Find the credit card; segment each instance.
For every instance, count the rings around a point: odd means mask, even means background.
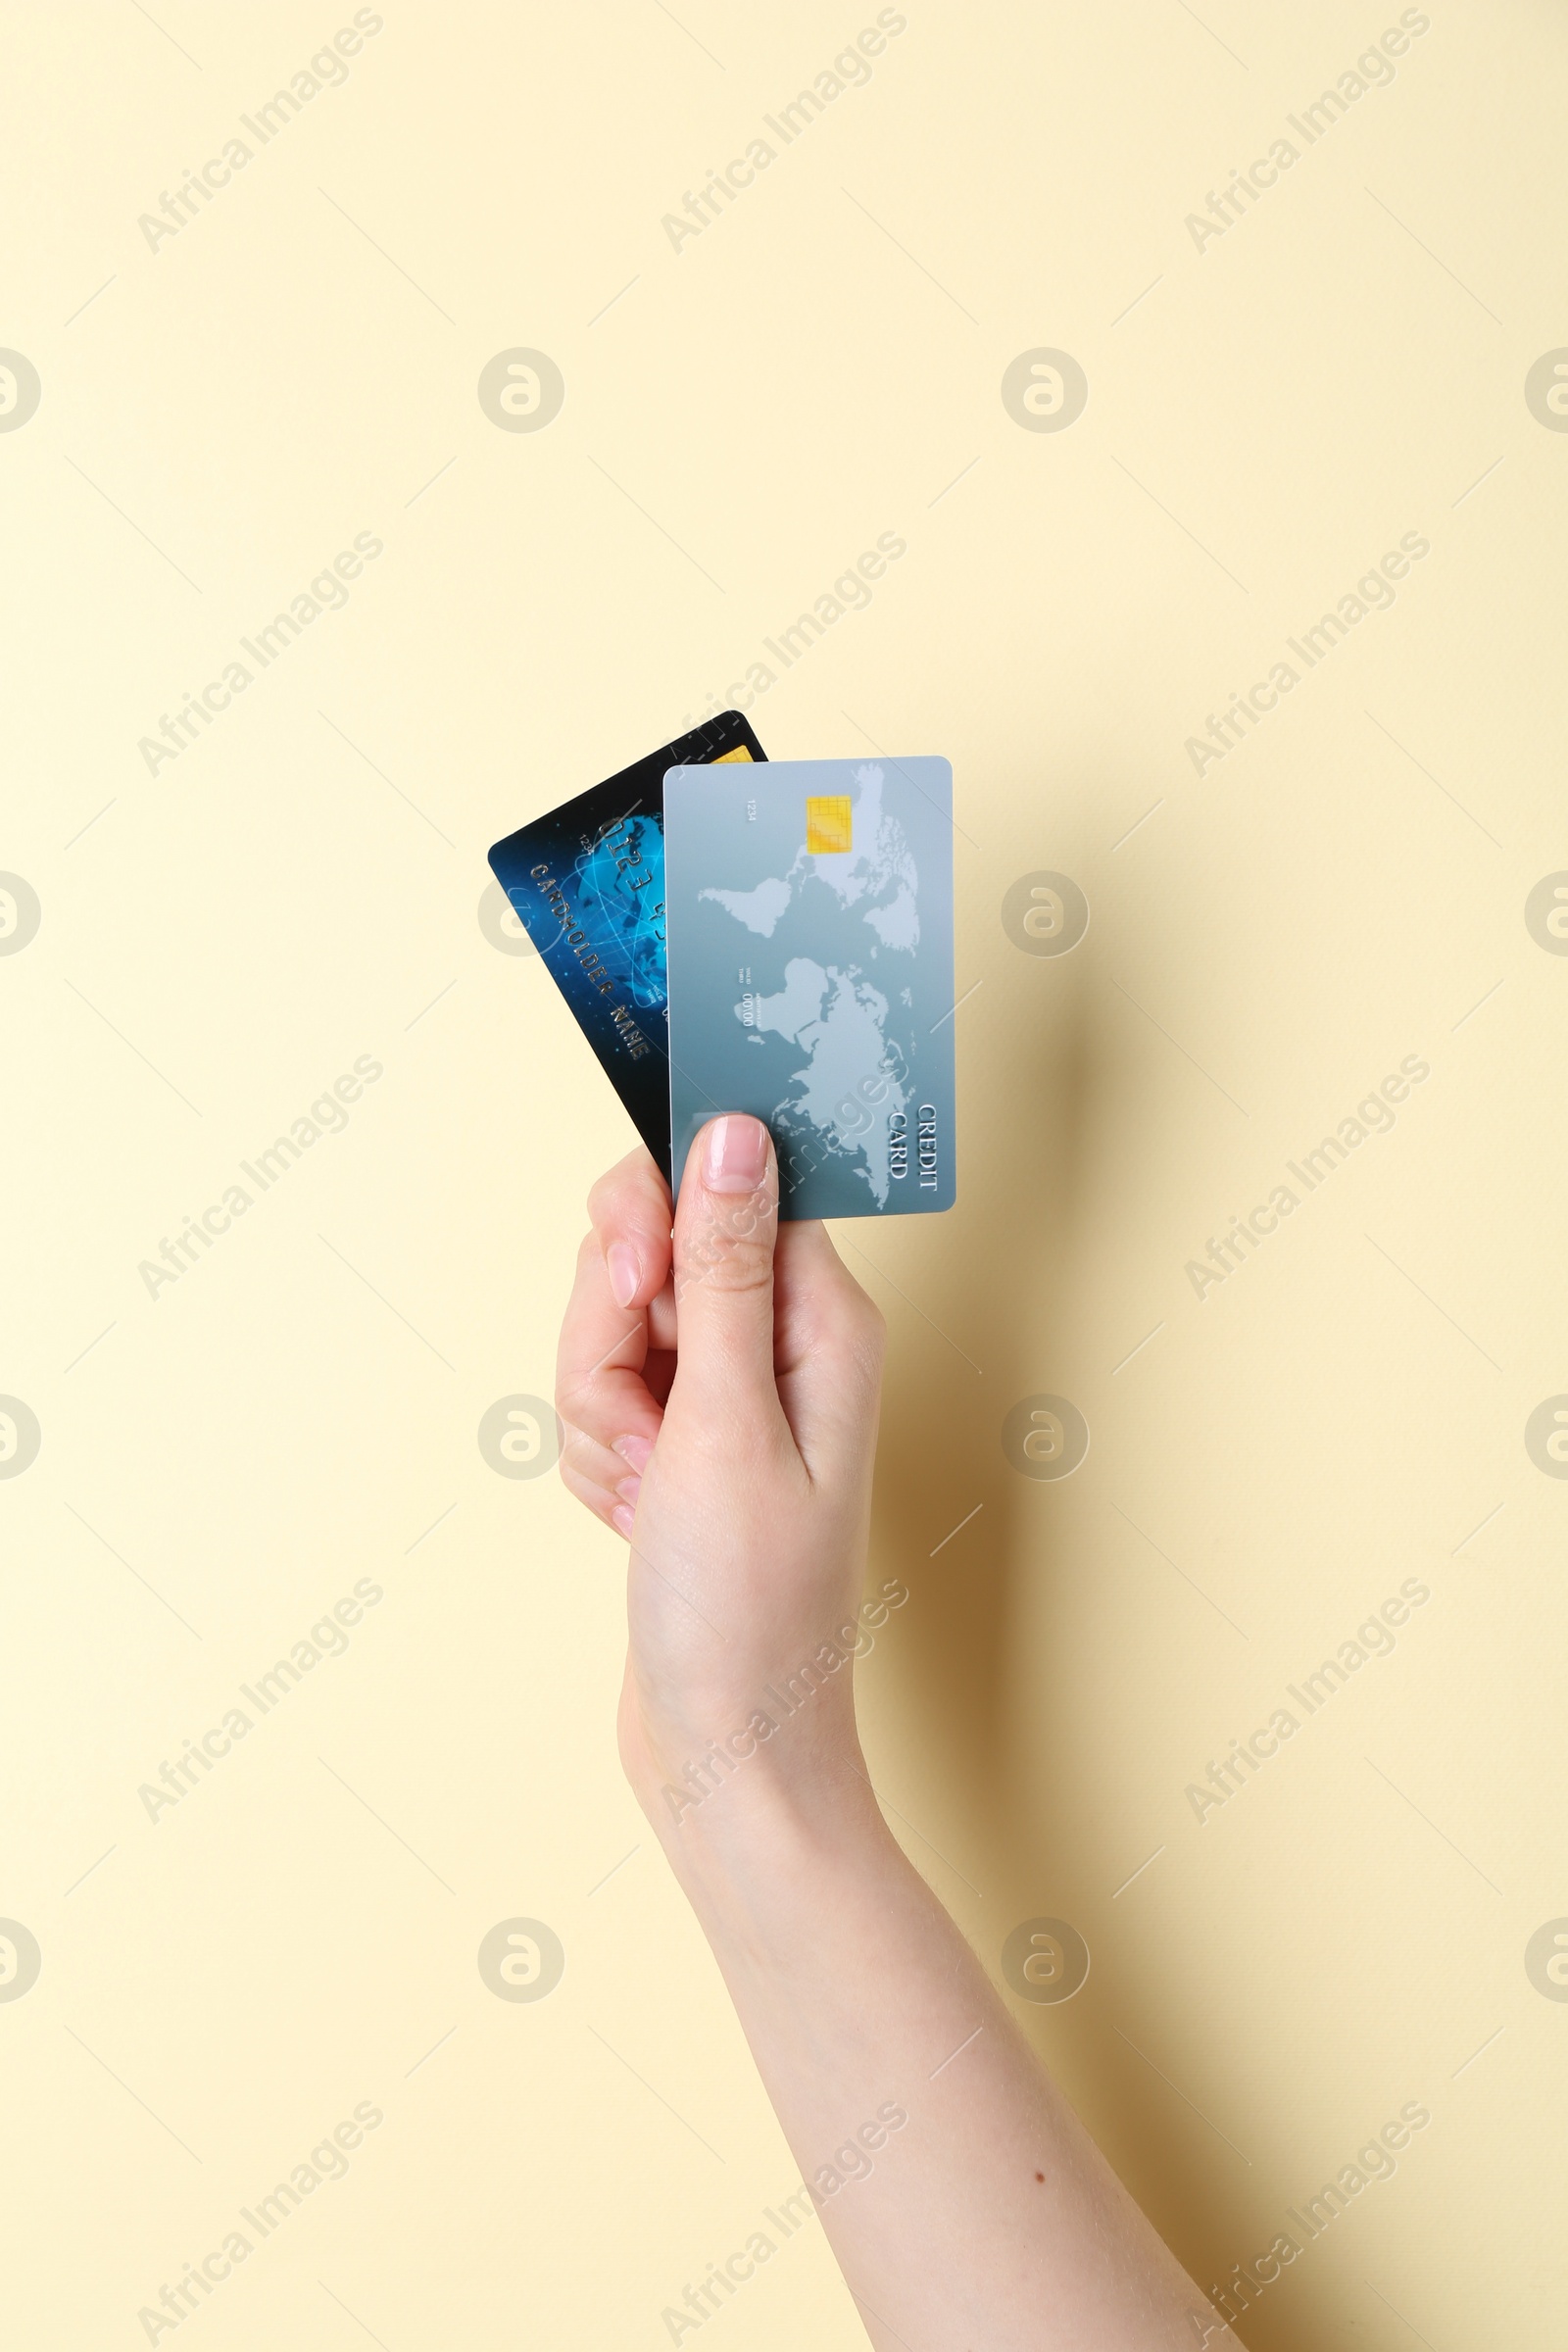
[[[779,1156],[783,1217],[851,1217],[943,1210],[955,1200],[955,1021],[951,764],[943,758],[766,762],[751,768],[673,766],[663,780],[671,1136],[677,1184],[695,1132],[717,1111],[749,1111],[769,1125]]]
[[[733,710],[720,714],[500,841],[489,852],[490,866],[667,1181],[671,1180],[669,1111],[662,779],[672,765],[760,762],[766,757],[745,717]]]

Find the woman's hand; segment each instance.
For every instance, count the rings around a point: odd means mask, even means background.
[[[669,1195],[648,1152],[635,1152],[596,1184],[558,1360],[558,1405],[565,1430],[562,1476],[576,1497],[629,1541],[629,1656],[619,1723],[622,1758],[635,1790],[664,1835],[737,1772],[802,1797],[833,1784],[842,1799],[859,1767],[851,1687],[852,1653],[865,1644],[858,1621],[880,1382],[883,1322],[815,1221],[778,1225],[778,1166],[765,1127],[748,1115],[726,1115],[706,1126],[692,1147],[672,1226]]]
[[[777,1163],[761,1124],[738,1114],[711,1122],[693,1145],[675,1216],[651,1159],[640,1152],[598,1184],[560,1348],[559,1406],[568,1431],[562,1467],[572,1492],[630,1542],[630,1651],[619,1725],[625,1766],[708,1935],[804,2179],[878,2349],[985,2344],[991,2352],[1167,2352],[1230,2337],[1138,2212],[1038,2066],[961,1936],[885,1828],[858,1755],[851,1684],[878,1404],[882,1323],[814,1222],[777,1227]],[[718,2275],[663,2318],[676,2338],[719,2307]]]

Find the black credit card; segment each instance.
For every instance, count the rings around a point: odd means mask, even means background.
[[[489,852],[489,864],[663,1174],[671,1182],[663,818],[663,777],[670,767],[763,760],[767,757],[744,716],[733,710],[722,713],[498,842]]]

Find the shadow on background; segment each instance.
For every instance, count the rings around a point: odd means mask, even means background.
[[[1093,1435],[1085,1470],[1057,1483],[1021,1476],[1003,1452],[1003,1420],[1016,1400],[1042,1392],[1080,1396],[1083,1364],[1106,1353],[1093,1337],[1097,1165],[1149,1123],[1146,1047],[1091,942],[1059,962],[1022,957],[998,931],[987,976],[1005,1002],[962,1063],[960,1202],[952,1215],[873,1238],[849,1263],[882,1305],[890,1330],[869,1578],[903,1577],[912,1597],[884,1635],[885,1655],[861,1670],[862,1713],[879,1794],[906,1850],[962,1926],[1020,2025],[1137,2199],[1203,2289],[1268,2243],[1277,2220],[1249,2162],[1188,2100],[1206,2105],[1201,2068],[1212,2050],[1210,2014],[1184,2014],[1182,1983],[1212,1967],[1214,1954],[1162,1950],[1156,1909],[1115,1903],[1117,1883],[1144,1858],[1127,1850],[1123,1814],[1169,1819],[1171,1790],[1164,1781],[1117,1810],[1139,1733],[1136,1678],[1106,1674],[1133,1588],[1108,1561],[1129,1548],[1107,1498],[1107,1451],[1092,1396],[1107,1395],[1102,1372],[1085,1400]],[[1020,1922],[1065,1918],[1086,1937],[1092,1968],[1082,1990],[1060,2005],[1030,2003],[1005,1982],[1002,1946]],[[1254,2324],[1272,2342],[1293,2343],[1276,2306]]]

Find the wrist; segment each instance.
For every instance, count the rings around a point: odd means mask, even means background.
[[[700,1816],[710,1830],[732,1814],[764,1817],[795,1807],[806,1816],[823,1810],[865,1776],[857,1732],[851,1665],[828,1684],[824,1679],[745,1677],[746,1697],[738,1699],[729,1684],[681,1688],[640,1669],[635,1653],[628,1658],[617,1723],[621,1760],[638,1801],[662,1837]]]
[[[772,1950],[788,1926],[803,1926],[802,1897],[837,1880],[872,1873],[891,1857],[903,1859],[877,1805],[854,1730],[831,1752],[801,1760],[760,1751],[743,1768],[716,1777],[699,1793],[684,1782],[652,1782],[633,1774],[633,1788],[683,1889],[711,1937],[731,1931],[740,1940]]]

